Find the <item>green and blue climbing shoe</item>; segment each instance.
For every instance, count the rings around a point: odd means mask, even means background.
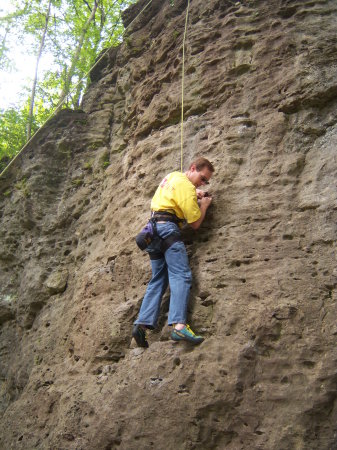
[[[136,342],[138,346],[139,347],[148,348],[149,346],[148,342],[146,338],[146,332],[144,328],[140,325],[136,324],[133,326],[132,335]]]
[[[195,345],[202,343],[204,340],[204,338],[195,334],[187,324],[186,324],[184,328],[180,330],[174,329],[171,334],[171,339],[175,341],[186,341],[191,343]]]

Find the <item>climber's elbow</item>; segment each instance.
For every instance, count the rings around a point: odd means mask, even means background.
[[[199,229],[200,226],[202,221],[199,219],[200,220],[190,223],[189,224],[190,227],[195,230]]]

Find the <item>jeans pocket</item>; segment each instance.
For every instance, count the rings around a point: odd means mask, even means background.
[[[180,231],[178,225],[172,222],[166,222],[162,224],[157,224],[157,228],[158,234],[159,235],[161,239],[165,239],[172,235],[179,236],[180,236]]]

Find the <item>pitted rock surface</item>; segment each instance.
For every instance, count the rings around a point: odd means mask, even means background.
[[[180,169],[180,131],[182,46],[187,0],[155,1],[136,19],[146,2],[142,0],[124,15],[125,24],[130,24],[121,47],[111,49],[92,72],[92,81],[80,111],[62,111],[46,125],[0,181],[1,196],[0,263],[0,370],[1,396],[0,447],[4,449],[200,449],[331,450],[337,448],[336,363],[337,99],[336,31],[337,7],[335,0],[247,0],[243,1],[191,0],[185,52],[184,140],[183,159],[185,169],[195,154],[205,155],[217,168],[210,187],[215,199],[199,232],[184,231],[194,279],[189,310],[190,326],[207,339],[197,348],[170,341],[166,323],[169,295],[164,296],[159,327],[149,335],[150,349],[136,349],[130,333],[150,276],[149,258],[136,248],[134,237],[149,217],[150,199],[165,173]]]

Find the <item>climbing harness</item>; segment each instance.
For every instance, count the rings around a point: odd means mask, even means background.
[[[157,221],[163,221],[167,222],[167,221],[175,223],[179,225],[180,224],[185,222],[185,220],[183,219],[178,218],[175,214],[168,211],[153,211],[151,215],[151,217],[155,219]]]
[[[89,74],[100,62],[106,55],[110,49],[109,47],[94,64],[87,72],[71,90],[68,94],[66,94],[54,111],[49,115],[45,121],[41,126],[31,137],[24,145],[22,148],[9,163],[0,174],[0,179],[4,174],[14,162],[22,153],[32,140],[32,139],[38,135],[38,134],[50,119],[60,110],[69,94],[73,93],[80,84]],[[124,30],[123,35],[126,31],[137,19],[148,7],[152,2],[152,0],[149,1],[144,7],[130,23]]]
[[[156,221],[155,219],[151,217],[151,218],[148,222],[137,235],[135,239],[137,244],[139,248],[143,251],[148,247],[158,234],[157,232]]]
[[[172,246],[174,243],[182,240],[180,234],[172,234],[164,239],[159,236],[157,229],[157,222],[172,222],[178,225],[178,227],[180,223],[186,222],[182,219],[179,219],[176,215],[167,211],[156,211],[151,213],[151,217],[148,222],[137,235],[135,239],[138,246],[142,251],[146,250],[153,241],[157,240],[156,250],[151,250],[149,253],[150,259],[157,259],[161,258],[168,248]]]

